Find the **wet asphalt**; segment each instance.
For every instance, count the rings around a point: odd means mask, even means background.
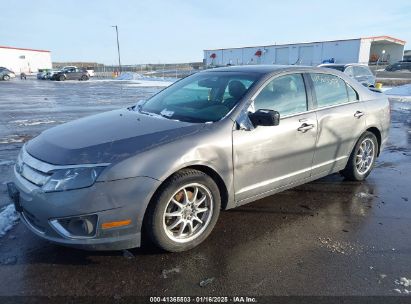
[[[36,237],[20,223],[0,239],[0,296],[21,295],[53,296],[58,295],[110,296],[115,297],[142,295],[158,296],[169,295],[392,295],[404,295],[406,287],[395,283],[402,277],[411,279],[411,103],[392,102],[392,123],[389,142],[378,161],[375,169],[366,181],[361,183],[346,182],[338,173],[232,210],[222,212],[215,228],[210,237],[197,248],[185,253],[163,253],[144,241],[143,248],[114,252],[91,252],[57,246]],[[0,82],[0,206],[9,203],[5,190],[5,182],[10,179],[13,162],[23,142],[51,126],[83,116],[129,105],[156,92],[159,88],[144,88],[130,82],[68,82],[64,83],[30,80],[24,81],[17,80],[9,82]]]

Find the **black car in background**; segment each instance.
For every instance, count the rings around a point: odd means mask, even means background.
[[[80,80],[84,81],[89,79],[89,76],[87,71],[83,69],[80,69],[72,67],[70,68],[64,69],[52,75],[51,80],[65,81],[66,80]]]
[[[387,66],[385,70],[390,72],[397,71],[407,71],[411,72],[411,62],[407,61],[399,61],[399,62],[392,64],[388,66]]]

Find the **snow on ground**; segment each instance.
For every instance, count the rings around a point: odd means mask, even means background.
[[[402,290],[399,288],[393,290],[397,292],[397,293],[404,294],[411,294],[411,279],[407,279],[406,277],[401,277],[399,280],[395,280],[395,284],[398,285],[402,286]]]
[[[111,79],[97,80],[94,81],[125,81],[127,82],[126,86],[139,87],[165,87],[170,85],[177,80],[173,78],[165,78],[145,76],[137,73],[127,72],[125,72],[116,78]]]
[[[411,101],[411,84],[407,84],[405,85],[389,88],[383,89],[384,94],[385,94],[389,97],[390,97],[401,100],[402,101]]]
[[[0,237],[4,236],[7,232],[8,231],[12,229],[15,224],[17,224],[19,217],[15,209],[13,204],[10,204],[0,210]]]
[[[36,120],[36,119],[31,120],[27,119],[22,119],[24,120],[18,120],[10,121],[10,123],[14,123],[19,125],[20,126],[32,126],[44,124],[52,124],[57,122],[55,120],[41,119]]]
[[[14,161],[7,161],[9,160],[6,161],[0,160],[0,166],[7,165],[13,165],[14,163]]]
[[[27,137],[25,136],[15,135],[11,135],[4,138],[0,138],[0,144],[4,144],[19,143],[24,142],[24,141]]]
[[[125,86],[132,87],[166,87],[172,84],[174,82],[162,81],[146,81],[142,80],[144,81],[138,81],[134,83],[125,84],[127,85]]]

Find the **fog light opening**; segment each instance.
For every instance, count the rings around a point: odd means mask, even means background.
[[[87,216],[76,217],[57,219],[50,221],[53,227],[61,234],[66,237],[73,238],[88,238],[96,236],[97,220],[98,219],[97,215],[89,215]]]
[[[85,236],[89,236],[94,234],[94,226],[92,222],[89,219],[85,218],[79,218],[77,219],[73,219],[68,222],[67,229],[71,234],[76,235]]]

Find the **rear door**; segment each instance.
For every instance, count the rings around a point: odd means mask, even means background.
[[[249,130],[241,129],[233,130],[233,152],[235,197],[237,201],[243,201],[250,198],[254,198],[263,194],[309,177],[312,163],[317,132],[317,126],[316,115],[314,111],[309,112],[305,82],[302,74],[296,73],[276,77],[269,81],[256,96],[248,111],[254,112],[259,109],[268,109],[278,111],[281,116],[279,126],[258,126]]]
[[[366,124],[365,119],[365,107],[359,100],[358,93],[342,79],[334,75],[323,73],[312,73],[310,74],[317,107],[318,137],[316,145],[313,163],[312,174],[315,175],[327,173],[332,173],[341,170],[345,165],[353,147],[365,128]]]

